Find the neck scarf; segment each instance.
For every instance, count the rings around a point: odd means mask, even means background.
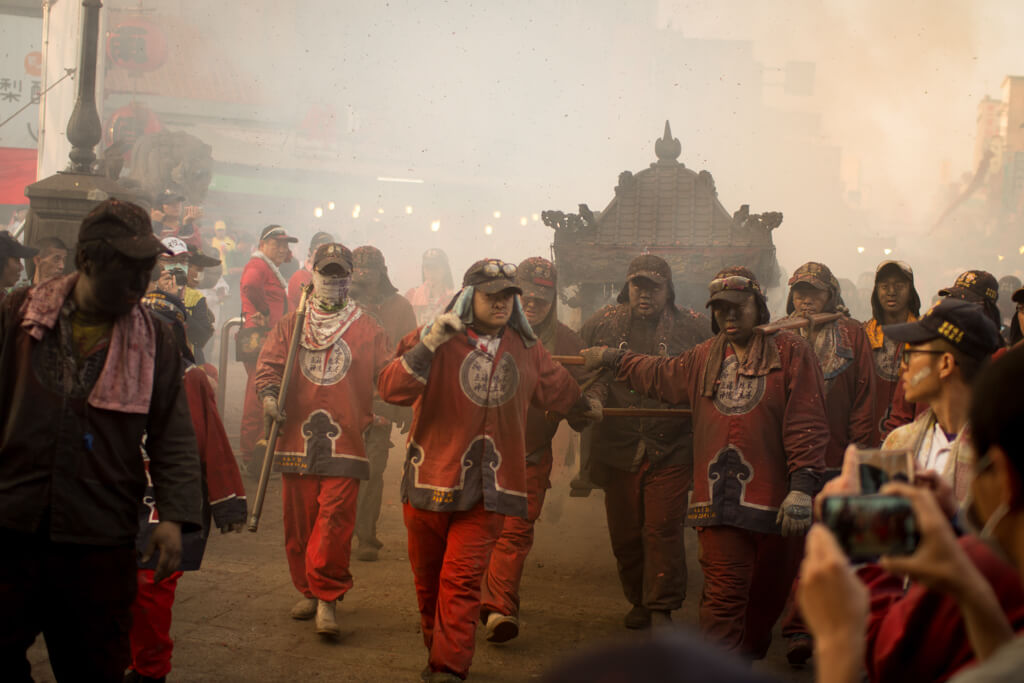
[[[308,302],[300,344],[303,348],[313,351],[319,351],[332,347],[353,322],[361,316],[361,309],[352,301],[347,302],[345,306],[337,310],[329,310],[325,308],[318,298],[314,298]]]
[[[759,332],[755,332],[752,338],[745,358],[739,367],[738,374],[752,377],[768,375],[773,369],[781,369],[781,360],[777,346],[774,342],[774,335],[765,335]],[[702,396],[710,398],[714,396],[718,380],[726,354],[729,342],[721,331],[713,340],[704,372]]]
[[[153,391],[156,351],[155,328],[150,317],[137,303],[128,313],[115,319],[104,366],[88,397],[88,404],[96,408],[134,414],[148,414]],[[33,339],[40,340],[46,331],[54,329],[65,301],[70,295],[79,276],[78,272],[50,280],[29,290],[21,309],[22,320],[21,326]]]
[[[258,248],[253,255],[265,262],[269,267],[281,285],[282,289],[287,289],[287,282],[281,273],[277,265],[271,260],[261,251]]]

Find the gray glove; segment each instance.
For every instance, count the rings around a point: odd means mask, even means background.
[[[781,531],[783,536],[797,536],[806,534],[811,525],[812,519],[812,497],[800,491],[792,490],[787,495],[779,509],[776,522],[781,524]]]
[[[264,434],[269,435],[272,425],[275,421],[280,423],[285,421],[285,414],[279,407],[277,398],[271,396],[267,396],[263,399],[264,429]]]
[[[588,410],[581,416],[592,422],[600,422],[603,418],[603,406],[600,400],[592,396],[587,396],[585,399],[588,405]]]
[[[424,336],[421,341],[431,352],[435,352],[439,346],[452,338],[464,330],[465,326],[461,319],[454,312],[447,312],[437,317],[431,324],[427,332]]]
[[[614,364],[617,357],[623,353],[619,350],[604,346],[597,346],[583,349],[580,354],[584,360],[584,366],[586,370],[591,371],[605,367],[609,367]]]

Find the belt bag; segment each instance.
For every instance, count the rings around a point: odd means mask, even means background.
[[[239,362],[248,363],[254,363],[257,361],[260,351],[269,332],[269,328],[255,327],[249,327],[239,329],[236,338],[236,358]]]

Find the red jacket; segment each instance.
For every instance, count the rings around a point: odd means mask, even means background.
[[[365,479],[369,478],[369,466],[365,453],[363,434],[372,421],[373,390],[380,371],[390,358],[385,331],[353,302],[348,326],[335,343],[327,349],[316,351],[299,346],[295,366],[283,407],[286,417],[276,445],[274,471]],[[281,319],[269,334],[259,357],[254,383],[259,396],[277,396],[294,328],[296,312],[292,312]]]
[[[871,564],[860,569],[857,574],[869,589],[870,605],[867,628],[866,667],[870,680],[877,683],[913,681],[944,681],[975,660],[959,605],[953,598],[915,583],[905,590],[903,578],[886,573],[877,565]],[[973,563],[991,585],[1013,629],[1019,633],[1024,629],[1024,588],[1015,569],[993,553],[982,540],[965,535],[958,540]]]
[[[883,336],[881,323],[873,319],[863,325],[872,350],[874,367],[876,374],[872,440],[869,445],[874,448],[880,447],[885,432],[884,425],[890,415],[895,392],[899,382],[900,355],[902,351],[902,344]],[[912,322],[917,319],[910,316],[907,322]]]
[[[764,533],[780,533],[776,518],[779,506],[790,489],[814,495],[820,486],[829,434],[824,408],[822,372],[810,345],[798,335],[782,331],[764,339],[767,373],[755,374],[739,364],[728,342],[711,397],[703,396],[705,373],[718,336],[672,358],[625,353],[619,364],[617,378],[626,382],[635,390],[668,403],[689,403],[693,411],[694,437],[694,486],[687,516],[688,526],[728,525]]]
[[[268,326],[273,327],[288,310],[288,305],[285,288],[268,264],[261,257],[255,256],[245,264],[240,281],[240,290],[243,318],[243,327],[252,327],[256,326],[252,319],[253,314],[261,313],[266,317]]]
[[[404,501],[419,509],[439,511],[470,510],[482,497],[485,510],[526,518],[527,512],[525,425],[530,406],[567,415],[580,396],[579,385],[562,366],[554,362],[539,342],[527,346],[516,330],[506,326],[491,365],[488,354],[478,349],[468,333],[461,333],[432,352],[421,343],[419,330],[406,335],[399,345],[395,358],[381,373],[378,384],[381,397],[390,403],[414,406],[402,486]]]

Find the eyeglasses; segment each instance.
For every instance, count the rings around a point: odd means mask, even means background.
[[[923,349],[915,349],[903,348],[901,355],[902,364],[909,365],[912,354],[916,353],[934,355],[942,355],[949,352],[939,350]]]
[[[737,291],[759,291],[759,288],[755,282],[748,278],[736,275],[713,279],[709,285],[710,294],[715,294],[726,290]]]
[[[484,265],[482,271],[485,276],[489,278],[496,278],[502,275],[508,278],[513,278],[516,276],[517,268],[514,264],[508,263],[498,260],[491,260]]]

